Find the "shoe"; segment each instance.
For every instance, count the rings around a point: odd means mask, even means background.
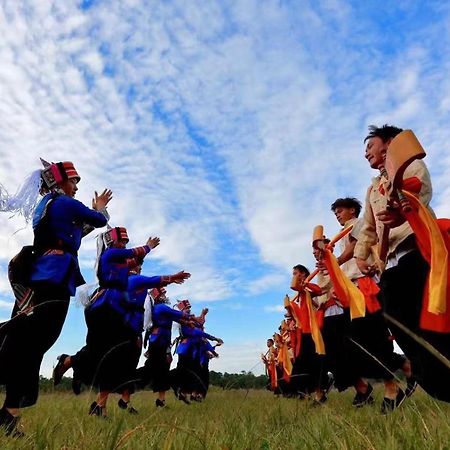
[[[90,406],[89,411],[89,415],[91,415],[101,417],[106,417],[106,408],[102,406],[98,405],[98,404],[95,400]]]
[[[402,404],[406,398],[405,392],[401,389],[399,387],[399,390],[397,394],[396,399],[391,399],[384,397],[381,406],[381,414],[383,415],[387,415]]]
[[[407,398],[411,397],[417,388],[418,386],[416,379],[412,376],[406,379],[407,383],[407,386],[405,390],[405,394]]]
[[[352,405],[357,408],[360,408],[366,405],[369,405],[374,403],[374,399],[372,395],[373,391],[373,387],[369,382],[367,389],[365,393],[361,393],[357,392],[353,400]]]
[[[6,436],[9,436],[15,438],[21,438],[25,436],[23,432],[17,429],[21,417],[15,417],[11,415],[4,407],[0,409],[0,428],[2,428]]]
[[[66,354],[62,354],[57,358],[58,362],[54,368],[53,371],[53,380],[54,386],[56,386],[60,383],[63,376],[66,371],[64,364],[65,360],[70,356]]]
[[[126,410],[131,414],[135,415],[139,413],[138,412],[135,408],[130,405],[129,406],[129,402],[125,402],[122,398],[120,400],[119,398],[118,405],[120,409]]]
[[[156,399],[155,403],[156,407],[165,407],[165,400]]]
[[[182,401],[189,406],[190,402],[185,394],[184,394],[180,392],[178,396],[178,399]]]

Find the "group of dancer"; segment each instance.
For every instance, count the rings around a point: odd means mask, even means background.
[[[5,400],[0,412],[0,426],[7,435],[19,437],[24,433],[19,429],[20,409],[34,405],[37,401],[39,389],[39,372],[43,357],[60,335],[68,310],[70,299],[85,282],[79,269],[78,254],[83,237],[97,228],[108,227],[97,237],[97,255],[95,270],[98,283],[94,291],[82,290],[87,333],[85,346],[73,355],[64,354],[59,357],[53,373],[55,385],[59,384],[64,374],[69,368],[73,368],[73,390],[79,394],[82,384],[98,389],[98,396],[89,409],[89,414],[105,418],[107,400],[111,393],[120,393],[119,407],[134,415],[138,411],[130,405],[131,394],[150,385],[157,394],[156,407],[164,407],[168,390],[173,389],[177,397],[186,403],[202,400],[206,395],[209,383],[208,359],[218,356],[210,340],[221,346],[223,341],[205,332],[204,327],[207,311],[206,307],[198,317],[193,314],[189,300],[180,300],[172,308],[164,288],[172,283],[181,284],[191,277],[189,273],[181,271],[172,275],[146,276],[141,274],[144,258],[160,244],[160,238],[150,237],[142,246],[127,248],[129,238],[125,227],[110,227],[107,206],[112,199],[112,192],[106,188],[100,195],[96,192],[90,209],[75,198],[80,177],[72,162],[49,163],[41,159],[45,168],[34,171],[15,195],[9,195],[0,184],[0,210],[21,214],[28,220],[32,220],[34,243],[25,247],[10,261],[8,275],[15,298],[11,319],[0,325],[0,384],[5,386]],[[172,326],[175,321],[181,326],[175,352],[179,355],[177,367],[171,371],[172,351]],[[147,348],[145,366],[137,368],[143,346]]]
[[[385,125],[381,127],[371,126],[365,141],[365,156],[371,168],[377,171],[367,191],[364,213],[360,216],[362,205],[355,197],[339,198],[330,207],[342,229],[333,239],[327,239],[321,225],[314,228],[311,250],[317,262],[313,274],[302,264],[294,265],[291,287],[297,294],[284,300],[285,315],[278,330],[267,342],[268,351],[262,356],[269,379],[269,388],[277,395],[312,398],[315,405],[324,403],[333,384],[340,393],[350,387],[355,391],[353,406],[358,407],[374,403],[373,388],[368,379],[384,380],[384,396],[380,411],[385,414],[400,406],[420,386],[434,398],[450,402],[450,278],[448,256],[450,249],[450,220],[436,218],[430,204],[432,197],[431,179],[423,158],[426,154],[414,134],[393,126]],[[399,354],[394,351],[395,340],[404,354]],[[339,246],[338,257],[334,255],[335,245]]]

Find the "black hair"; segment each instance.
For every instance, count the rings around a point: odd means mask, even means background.
[[[376,125],[371,125],[367,128],[369,129],[369,134],[364,138],[364,143],[369,139],[375,137],[379,137],[385,144],[388,140],[393,138],[403,131],[403,129],[390,125],[386,124],[378,128]]]
[[[293,266],[294,271],[295,270],[297,270],[302,273],[303,273],[307,276],[311,275],[310,274],[310,271],[304,266],[300,264]]]
[[[345,208],[354,208],[355,210],[355,216],[359,218],[360,211],[361,213],[362,206],[361,202],[357,199],[355,198],[348,197],[344,198],[339,198],[331,205],[331,209],[333,212],[338,208],[340,207]]]
[[[268,338],[267,341],[269,341],[273,343],[274,343],[274,340],[272,338]]]

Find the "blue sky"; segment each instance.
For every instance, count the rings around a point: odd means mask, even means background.
[[[112,188],[116,196],[110,206],[111,224],[128,226],[132,244],[141,245],[149,235],[161,236],[161,244],[147,260],[144,270],[149,274],[164,274],[184,269],[192,272],[192,279],[183,286],[169,289],[170,298],[190,297],[197,310],[209,305],[208,331],[222,337],[226,343],[212,368],[223,371],[262,370],[257,357],[282,318],[280,307],[289,286],[291,266],[299,262],[312,266],[310,242],[312,227],[321,222],[330,236],[339,228],[328,208],[335,198],[348,195],[363,198],[372,173],[363,157],[363,140],[368,125],[388,123],[414,130],[426,149],[435,190],[433,205],[439,216],[449,216],[450,60],[450,9],[447,2],[395,1],[216,1],[29,1],[0,2],[0,182],[12,192],[40,160],[73,160],[82,176],[78,198],[87,203],[95,189]],[[22,219],[0,215],[0,320],[8,317],[12,299],[6,275],[7,262],[32,236]],[[85,331],[82,309],[73,304],[58,344],[44,357],[43,374],[48,374],[57,354],[76,351],[84,343]],[[83,272],[89,282],[93,277],[95,235],[86,239],[79,254]]]

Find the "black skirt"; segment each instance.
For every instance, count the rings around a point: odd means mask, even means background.
[[[148,357],[143,367],[137,369],[135,378],[138,380],[137,384],[140,389],[144,389],[147,385],[151,385],[153,392],[164,392],[169,390],[172,384],[172,381],[170,371],[170,363],[169,356],[167,352],[167,347],[158,345],[150,342],[148,350]]]
[[[60,335],[68,310],[70,297],[66,289],[46,283],[42,283],[34,287],[35,295],[33,299],[34,309],[31,315],[15,315],[14,309],[11,320],[0,330],[0,384],[4,384],[6,389],[5,406],[9,408],[20,408],[34,405],[37,401],[39,389],[39,372],[44,354],[51,348]]]
[[[186,393],[197,392],[203,388],[202,384],[201,373],[201,366],[200,362],[198,358],[194,358],[188,354],[183,355],[178,355],[178,362],[176,370],[176,384],[181,392]]]
[[[141,350],[140,345],[141,341],[139,336],[129,327],[125,324],[122,315],[107,305],[105,305],[93,311],[86,311],[86,321],[88,328],[86,344],[77,354],[72,357],[72,361],[75,377],[86,384],[97,387],[100,391],[121,392],[125,390],[134,391],[134,384],[136,380],[136,367],[138,363]]]

